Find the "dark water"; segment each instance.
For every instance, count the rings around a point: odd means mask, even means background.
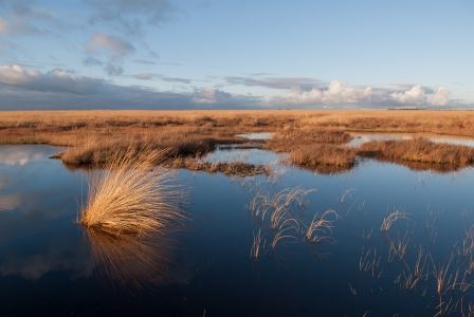
[[[474,221],[473,181],[474,170],[470,168],[453,173],[440,174],[428,171],[412,171],[405,167],[369,160],[361,162],[353,171],[334,175],[322,175],[275,164],[275,154],[246,149],[248,161],[272,162],[276,174],[242,179],[201,172],[177,171],[175,183],[186,186],[188,194],[185,208],[189,219],[182,228],[170,230],[154,253],[160,261],[151,268],[137,269],[136,252],[141,249],[94,237],[74,222],[87,193],[88,172],[67,170],[59,161],[48,159],[57,149],[45,146],[0,146],[0,315],[174,315],[187,316],[216,315],[291,316],[434,315],[467,315],[473,302],[472,252],[469,231]],[[300,188],[301,194],[288,201],[286,217],[296,221],[284,225],[299,225],[286,229],[283,238],[271,247],[278,231],[271,228],[269,218],[263,219],[251,207],[262,209],[264,200],[251,201],[259,194],[261,199],[288,199],[288,192]],[[337,214],[327,214],[332,230],[324,233],[326,240],[312,242],[304,239],[305,226],[329,209],[333,209]],[[396,210],[406,213],[385,234],[380,231],[384,216]],[[117,267],[117,271],[105,271],[103,262],[96,254],[100,248]],[[258,257],[250,256],[256,234],[261,234],[262,243]],[[237,155],[222,153],[213,155],[220,159]],[[132,284],[126,280],[134,277],[140,280],[140,284]],[[443,283],[437,292],[437,277]]]

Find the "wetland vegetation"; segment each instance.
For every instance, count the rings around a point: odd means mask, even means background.
[[[3,236],[0,242],[0,294],[7,302],[5,314],[30,314],[17,303],[26,291],[37,298],[37,313],[54,314],[231,315],[474,315],[474,209],[470,185],[474,176],[474,147],[431,140],[432,135],[474,137],[474,113],[457,111],[196,111],[191,112],[131,111],[70,111],[64,112],[0,112],[0,139],[3,144],[0,148],[0,226]],[[401,133],[414,135],[408,139],[368,141],[351,147],[350,141],[359,134]],[[68,294],[59,292],[67,285],[71,287]]]

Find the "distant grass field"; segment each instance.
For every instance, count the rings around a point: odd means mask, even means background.
[[[413,167],[421,165],[454,169],[473,164],[473,157],[471,148],[456,146],[447,146],[415,140],[401,143],[373,143],[350,150],[344,145],[352,138],[348,133],[356,132],[373,133],[422,133],[474,137],[474,112],[466,111],[390,110],[332,110],[298,111],[286,110],[244,111],[102,111],[48,111],[0,112],[0,144],[34,144],[38,143],[72,147],[59,157],[67,164],[74,166],[99,165],[106,162],[112,150],[129,149],[130,145],[136,145],[137,149],[144,146],[167,150],[166,164],[171,167],[180,167],[201,170],[235,173],[242,169],[249,173],[263,172],[263,167],[250,167],[237,163],[232,166],[212,165],[192,160],[212,151],[220,144],[238,144],[246,141],[235,134],[246,132],[273,132],[272,140],[256,142],[263,148],[279,152],[288,152],[292,163],[299,166],[324,172],[329,172],[347,169],[354,166],[356,155],[409,164]]]

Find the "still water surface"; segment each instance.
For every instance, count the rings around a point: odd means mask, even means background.
[[[189,219],[181,229],[174,229],[162,240],[163,246],[155,252],[161,264],[143,274],[134,267],[134,258],[126,258],[130,248],[118,243],[111,248],[85,231],[75,220],[87,195],[88,172],[70,171],[58,161],[47,158],[58,150],[48,146],[0,146],[0,285],[1,315],[177,315],[304,316],[421,315],[430,316],[438,313],[455,315],[468,314],[469,305],[473,302],[472,269],[469,230],[474,221],[473,181],[474,169],[470,168],[453,173],[441,174],[429,171],[414,171],[402,166],[369,160],[362,161],[351,171],[333,175],[323,175],[274,163],[279,159],[275,154],[256,150],[241,150],[244,154],[215,153],[208,156],[215,159],[244,156],[251,162],[272,162],[278,174],[241,179],[218,174],[180,170],[176,172],[176,184],[185,186],[188,194],[185,209]],[[271,244],[276,233],[265,221],[251,213],[252,201],[257,194],[270,199],[296,188],[312,191],[299,197],[301,206],[290,202],[292,218],[298,221],[300,232],[292,230],[273,248]],[[332,232],[324,234],[331,239],[315,244],[304,240],[304,226],[309,224],[315,215],[333,208],[338,217],[331,217]],[[106,271],[94,252],[98,247],[110,251],[119,272]],[[380,228],[385,215],[398,209],[408,217],[395,221],[388,233],[381,233]],[[148,279],[153,271],[153,281],[136,284],[123,283],[121,273]],[[260,232],[263,242],[258,259],[250,254],[255,237]],[[445,284],[438,293],[435,276],[441,274]],[[423,268],[421,272],[415,271],[420,250]]]

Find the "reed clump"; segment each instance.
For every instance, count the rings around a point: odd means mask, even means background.
[[[163,157],[164,151],[156,151],[143,149],[139,160],[134,155],[135,150],[131,148],[125,153],[116,153],[109,161],[105,170],[93,173],[89,187],[89,195],[87,203],[80,215],[79,222],[88,228],[94,228],[115,236],[121,236],[122,234],[145,235],[165,230],[168,225],[182,218],[179,208],[179,191],[169,185],[170,175],[166,169],[153,165]]]

